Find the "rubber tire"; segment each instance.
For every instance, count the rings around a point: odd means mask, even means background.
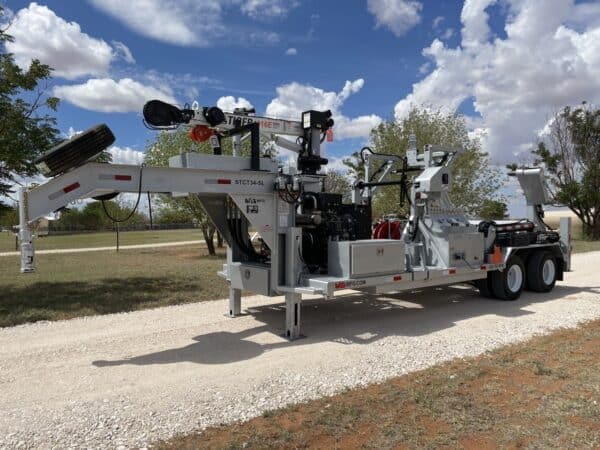
[[[34,163],[42,173],[46,176],[52,177],[65,172],[72,168],[80,166],[103,151],[115,141],[115,136],[107,125],[101,124],[93,127],[69,139],[64,141],[51,149],[43,155],[37,158]]]
[[[510,301],[517,300],[520,296],[526,284],[526,274],[524,265],[521,259],[518,256],[514,255],[507,260],[505,268],[503,271],[496,271],[491,273],[491,283],[492,291],[495,297],[501,300]],[[509,289],[507,283],[507,275],[510,269],[513,265],[517,265],[520,267],[522,274],[522,282],[520,288],[514,292]]]
[[[556,282],[557,270],[557,266],[555,258],[549,252],[539,251],[531,255],[527,264],[527,286],[529,290],[536,292],[549,292],[553,289]],[[549,284],[546,284],[543,278],[543,266],[547,260],[552,260],[555,267],[555,272],[553,281]]]
[[[483,279],[475,280],[475,286],[479,291],[481,296],[488,298],[495,298],[492,288],[491,283],[491,278],[489,272],[487,277]]]

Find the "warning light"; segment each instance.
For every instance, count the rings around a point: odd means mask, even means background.
[[[189,136],[192,141],[197,142],[203,142],[209,139],[213,135],[213,131],[205,125],[197,125],[189,131]]]
[[[333,142],[334,140],[334,133],[332,128],[328,128],[326,132],[326,138],[327,142]]]

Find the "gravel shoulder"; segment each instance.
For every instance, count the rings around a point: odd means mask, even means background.
[[[246,297],[241,301],[250,314],[236,319],[225,318],[226,300],[56,322],[25,325],[0,330],[0,447],[92,447],[97,448],[140,447],[157,440],[211,425],[250,418],[268,410],[417,370],[460,356],[471,356],[545,331],[600,317],[600,283],[597,276],[600,252],[573,255],[574,271],[549,294],[525,293],[517,302],[500,302],[480,298],[475,290],[461,286],[379,297],[358,295],[326,301],[317,298],[303,302],[303,331],[309,337],[290,343],[282,338],[284,316],[281,298]]]

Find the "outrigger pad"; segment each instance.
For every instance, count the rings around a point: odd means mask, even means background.
[[[115,136],[106,124],[101,124],[93,127],[64,141],[36,159],[34,163],[43,175],[51,177],[61,174],[72,168],[78,167],[96,156],[103,151],[115,141]]]

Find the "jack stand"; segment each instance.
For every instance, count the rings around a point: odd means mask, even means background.
[[[25,188],[21,187],[18,191],[18,198],[21,205],[19,209],[19,235],[21,255],[21,267],[20,269],[21,273],[31,273],[35,272],[34,257],[34,251],[32,230],[31,229],[28,222],[27,211],[27,193]]]
[[[241,315],[241,289],[229,288],[229,317],[235,317]]]
[[[301,301],[301,294],[291,293],[285,293],[286,317],[286,328],[285,337],[290,340],[295,340],[301,337],[300,332]]]

